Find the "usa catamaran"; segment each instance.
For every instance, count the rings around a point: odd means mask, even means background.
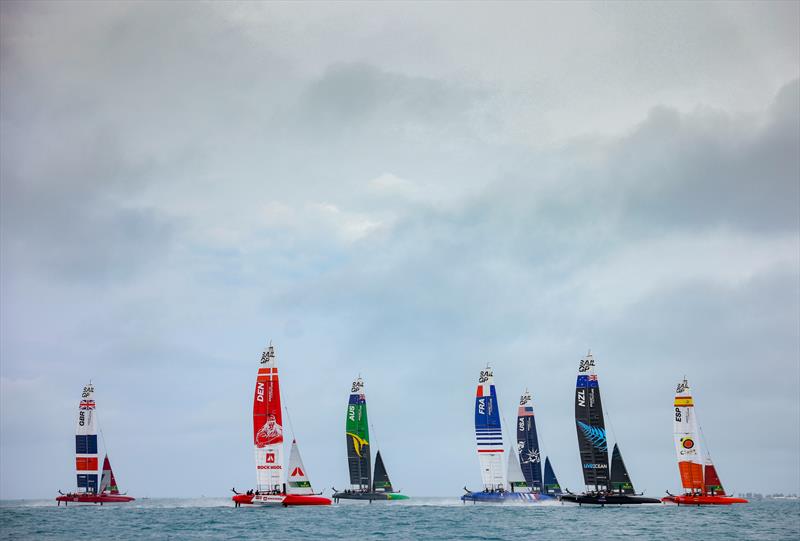
[[[352,383],[347,410],[345,428],[347,454],[350,479],[350,487],[342,491],[334,490],[333,499],[337,502],[341,499],[369,501],[404,500],[409,497],[395,491],[389,479],[380,451],[376,455],[374,476],[371,469],[371,451],[366,400],[363,380],[359,377]]]
[[[80,400],[76,430],[76,461],[77,491],[66,494],[61,493],[56,499],[57,503],[91,503],[95,504],[112,503],[123,503],[133,501],[135,498],[120,493],[107,454],[104,459],[102,470],[102,476],[98,476],[98,451],[97,428],[94,394],[94,386],[90,383],[84,387]],[[98,477],[100,482],[98,487]]]
[[[274,347],[270,344],[262,353],[256,381],[253,411],[253,435],[257,484],[255,489],[242,494],[236,492],[232,499],[238,508],[241,504],[294,506],[305,505],[331,505],[331,500],[314,493],[305,471],[296,441],[292,441],[288,472],[288,476],[284,476],[284,434],[277,364]]]
[[[590,351],[586,357],[580,361],[576,385],[575,402],[575,415],[577,435],[582,469],[586,487],[586,492],[582,494],[573,494],[568,491],[560,496],[560,501],[582,504],[610,505],[660,503],[660,500],[636,494],[618,446],[614,445],[609,475],[609,462],[608,445],[598,379],[595,370],[595,361]]]
[[[545,500],[551,500],[561,491],[548,459],[546,466],[549,478],[542,484],[540,453],[530,394],[526,392],[521,398],[517,421],[517,447],[509,449],[505,469],[503,457],[506,451],[496,390],[491,367],[487,365],[486,369],[480,371],[474,411],[476,445],[484,487],[482,491],[474,492],[465,488],[465,493],[461,498],[463,502],[501,503],[506,502],[533,503]]]
[[[677,386],[673,412],[674,438],[679,470],[684,491],[683,495],[672,495],[662,498],[662,502],[683,505],[728,505],[736,503],[748,503],[748,500],[726,495],[710,455],[706,452],[704,456],[700,443],[699,425],[696,417],[693,399],[687,379],[685,378]]]

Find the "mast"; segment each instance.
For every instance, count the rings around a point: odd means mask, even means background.
[[[253,419],[254,445],[257,480],[256,489],[261,492],[281,492],[283,480],[283,437],[282,414],[277,364],[274,348],[271,343],[262,353],[258,371],[253,404]]]
[[[517,422],[517,450],[522,473],[532,492],[542,492],[542,472],[538,439],[533,407],[530,393],[526,390],[520,399]]]
[[[611,490],[616,493],[623,494],[634,494],[635,492],[620,451],[616,443],[613,448],[610,473],[610,480]]]
[[[580,361],[576,383],[575,406],[576,426],[582,469],[587,492],[604,492],[608,491],[609,471],[607,441],[598,380],[595,371],[595,362],[590,351],[585,358]]]
[[[347,410],[346,423],[346,441],[351,489],[359,491],[369,491],[371,487],[371,453],[369,443],[369,435],[366,400],[364,390],[364,382],[359,376],[352,384]]]
[[[98,451],[95,412],[95,402],[93,398],[94,388],[90,382],[83,389],[80,401],[76,429],[76,471],[78,492],[97,493],[98,489]]]
[[[475,410],[475,427],[477,451],[479,459],[482,479],[485,489],[490,490],[504,489],[506,484],[505,473],[503,469],[503,460],[504,444],[492,369],[487,365],[486,369],[480,371],[476,395]]]
[[[691,391],[687,379],[685,379],[677,385],[673,413],[674,441],[682,485],[686,493],[701,494],[704,489],[702,457],[697,423]]]

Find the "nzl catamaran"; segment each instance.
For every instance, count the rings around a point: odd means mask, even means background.
[[[71,503],[90,503],[103,505],[103,503],[123,503],[134,501],[135,498],[120,493],[107,454],[104,459],[101,476],[98,475],[98,452],[97,427],[93,384],[90,383],[84,387],[80,400],[76,430],[76,461],[77,491],[66,494],[61,493],[56,499],[59,506],[62,501],[67,505]],[[98,477],[101,481],[98,487]]]
[[[749,503],[746,499],[726,495],[709,453],[703,454],[700,443],[699,425],[696,417],[693,399],[687,379],[685,378],[677,386],[673,412],[674,438],[679,470],[684,491],[684,495],[672,495],[662,498],[662,502],[683,505],[730,505],[736,503]]]
[[[461,498],[463,502],[500,503],[508,502],[531,503],[554,499],[561,491],[549,460],[545,461],[545,475],[543,480],[538,439],[530,394],[526,391],[521,397],[517,420],[517,449],[510,448],[505,469],[503,458],[506,451],[496,390],[491,367],[488,366],[480,372],[476,396],[474,413],[476,444],[484,489],[475,493],[465,488],[465,493]]]
[[[376,455],[374,476],[371,469],[371,451],[366,400],[363,381],[359,376],[352,384],[347,410],[345,431],[348,463],[350,478],[350,488],[342,491],[334,490],[333,499],[338,503],[339,499],[370,501],[405,500],[409,497],[395,491],[389,479],[380,451]]]
[[[296,441],[292,442],[289,460],[288,477],[284,474],[284,434],[277,364],[274,347],[270,344],[262,353],[257,376],[253,406],[253,435],[257,483],[256,488],[244,494],[236,493],[232,498],[236,507],[246,504],[269,506],[330,505],[331,500],[314,493],[305,471]]]
[[[590,351],[586,357],[580,361],[576,385],[575,402],[575,418],[581,464],[587,492],[580,494],[567,493],[560,496],[561,501],[581,504],[610,505],[660,503],[660,500],[636,494],[618,446],[614,445],[609,475],[609,464],[608,445],[598,379],[595,370],[595,361]]]

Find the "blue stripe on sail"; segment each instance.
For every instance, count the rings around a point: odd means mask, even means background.
[[[76,435],[76,454],[97,454],[97,435]]]
[[[90,492],[96,492],[98,487],[98,474],[77,474],[77,484],[78,488],[86,488]]]
[[[497,441],[495,442],[478,442],[477,445],[480,446],[487,446],[494,447],[499,445],[502,446],[502,441]]]

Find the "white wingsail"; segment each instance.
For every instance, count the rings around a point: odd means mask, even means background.
[[[488,365],[485,370],[481,370],[476,394],[475,409],[475,426],[476,444],[484,487],[489,490],[505,489],[506,479],[503,463],[504,443],[498,405],[492,370]]]
[[[688,382],[685,378],[677,387],[674,403],[674,440],[681,478],[683,487],[687,493],[703,493],[703,456],[701,452],[698,425],[692,396]]]
[[[304,467],[297,443],[293,439],[289,460],[288,471],[287,494],[311,495],[314,493]]]

